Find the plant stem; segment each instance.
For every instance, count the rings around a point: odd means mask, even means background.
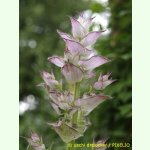
[[[79,98],[79,90],[80,82],[79,84],[78,82],[74,84],[74,100],[78,98]],[[72,116],[72,125],[73,127],[76,123],[77,125],[78,112],[77,110]],[[73,145],[70,147],[68,146],[67,150],[74,150],[74,146],[75,140],[74,140],[70,142],[70,145]]]
[[[27,150],[29,150],[30,146],[30,143],[27,148]]]
[[[79,83],[75,83],[74,88],[74,99],[75,101],[78,97],[79,99],[79,88],[80,84]],[[72,122],[74,124],[72,125],[77,124],[78,111],[76,111],[72,116]]]

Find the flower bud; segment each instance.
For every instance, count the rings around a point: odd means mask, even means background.
[[[38,136],[38,135],[31,130],[30,129],[31,140],[30,138],[22,137],[23,138],[27,140],[30,144],[30,146],[34,148],[36,150],[45,150],[45,144],[44,146],[42,139],[42,135],[40,139]]]
[[[102,77],[102,72],[100,72],[100,77],[99,75],[98,83],[97,81],[94,85],[94,88],[97,90],[103,90],[104,89],[109,85],[117,80],[118,79],[112,80],[113,79],[108,80],[108,79],[111,74],[112,73],[107,72],[107,74],[103,76]]]

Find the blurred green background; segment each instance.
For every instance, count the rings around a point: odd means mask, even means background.
[[[96,16],[92,23],[90,31],[106,29],[107,31],[100,36],[94,47],[96,53],[104,56],[110,59],[114,59],[116,60],[96,69],[97,73],[94,78],[81,87],[81,96],[85,91],[89,90],[89,85],[90,81],[96,81],[99,75],[99,70],[103,70],[103,74],[107,73],[107,70],[112,71],[112,79],[120,79],[106,88],[103,92],[103,94],[114,96],[114,98],[106,101],[98,106],[88,117],[92,125],[88,128],[83,137],[78,139],[76,143],[91,143],[94,136],[96,141],[111,136],[107,143],[128,143],[132,146],[132,68],[132,1],[130,0],[86,0],[41,0],[43,1],[35,0],[30,1],[28,0],[20,0],[20,13],[19,18],[20,40],[20,66],[19,64],[20,72],[20,90],[19,112],[20,126],[20,136],[30,137],[29,132],[29,128],[30,128],[39,135],[43,134],[43,141],[47,148],[54,141],[53,150],[66,150],[66,145],[52,128],[52,127],[42,122],[53,122],[57,121],[59,117],[48,102],[48,94],[44,88],[37,88],[36,85],[43,82],[39,72],[40,70],[44,70],[48,72],[52,69],[57,80],[63,79],[63,88],[72,91],[72,85],[67,84],[62,74],[60,74],[60,69],[48,61],[47,58],[54,55],[59,55],[63,56],[63,51],[65,47],[65,43],[59,37],[56,31],[58,29],[64,32],[71,34],[71,25],[70,20],[66,15],[71,15],[77,18],[78,16],[76,11],[82,12],[87,19],[92,16]],[[19,137],[20,143],[19,150],[25,150],[28,144],[24,139],[20,138]],[[132,147],[127,148],[125,147],[112,147],[108,150],[131,150]],[[81,148],[84,149],[90,150],[90,148]]]

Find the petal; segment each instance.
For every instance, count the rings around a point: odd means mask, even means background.
[[[62,91],[62,80],[61,78],[59,82],[60,88]]]
[[[107,72],[107,74],[103,76],[103,81],[109,80],[108,79],[109,77],[112,73]]]
[[[33,143],[32,139],[20,136],[29,142],[30,144]]]
[[[109,98],[109,99],[113,98],[107,95],[99,95],[97,96],[91,96],[91,97],[86,99],[76,100],[75,99],[74,104],[78,106],[82,106],[82,108],[86,110],[90,110],[95,108],[102,102],[106,99]]]
[[[73,94],[72,94],[69,92],[66,97],[66,101],[69,105],[70,104],[74,101],[74,97]]]
[[[69,60],[71,63],[73,59],[73,57],[70,51],[69,50],[65,50],[64,53],[64,60],[67,61]]]
[[[36,141],[40,141],[40,140],[37,134],[35,133],[30,129],[30,134],[33,140]]]
[[[64,60],[64,58],[58,56],[56,57],[49,57],[48,60],[53,63],[57,66],[59,67],[63,67],[65,63]]]
[[[109,137],[104,139],[97,142],[98,145],[99,145],[100,147],[97,147],[97,150],[105,150],[108,146],[107,144],[104,144],[109,139]],[[103,144],[104,144],[104,145]]]
[[[49,92],[50,96],[50,97],[53,101],[55,104],[59,104],[59,100],[61,95],[61,93],[57,92]]]
[[[80,62],[78,64],[82,67],[86,69],[86,70],[93,69],[104,64],[105,63],[112,61],[113,60],[106,59],[105,57],[99,56],[94,56],[90,58],[90,59],[78,61]]]
[[[54,80],[47,78],[43,78],[47,85],[48,84],[50,87],[50,89],[56,89],[59,84],[56,80]]]
[[[50,88],[49,85],[46,84],[46,83],[42,83],[36,86],[43,86],[48,90],[46,91],[50,92]]]
[[[70,40],[74,40],[70,35],[62,32],[58,30],[57,31],[58,33],[61,37],[62,38]]]
[[[74,18],[71,16],[69,16],[71,20],[72,26],[72,33],[75,38],[83,38],[85,36],[84,29],[80,23]]]
[[[105,89],[106,87],[107,86],[116,81],[118,80],[116,79],[114,80],[108,80],[103,82],[103,87],[101,88]]]
[[[77,12],[79,15],[79,17],[77,21],[81,22],[79,23],[82,24],[83,23],[85,19],[84,18],[82,13],[78,12]]]
[[[94,84],[94,88],[97,90],[102,90],[103,88],[103,80],[102,80],[98,82],[97,82]]]
[[[53,71],[51,69],[51,77],[54,81],[55,79],[55,77]]]
[[[95,42],[96,42],[97,39],[102,32],[105,32],[103,31],[93,31],[95,32],[91,32],[84,37],[81,42],[81,44],[85,47],[86,47],[93,44]]]
[[[66,63],[62,69],[62,72],[68,82],[73,83],[80,82],[82,80],[83,74],[84,74],[82,70],[74,65],[68,62],[67,65]]]
[[[100,71],[100,75],[98,79],[98,81],[99,81],[103,80],[102,71]]]
[[[111,137],[107,137],[109,138],[106,138],[97,142],[97,144],[103,144]]]
[[[83,108],[82,112],[83,116],[87,116],[93,109],[88,110],[84,110]]]
[[[62,115],[60,111],[58,106],[57,105],[53,103],[49,100],[49,101],[54,109],[57,113],[58,115]]]
[[[75,55],[73,59],[73,63],[75,66],[78,62],[80,58],[79,55],[79,53]]]
[[[47,72],[43,70],[40,71],[42,77],[45,78],[43,77],[49,78],[53,78],[55,76],[53,75],[52,75]]]
[[[68,111],[69,116],[71,116],[81,107],[71,107],[73,108]]]
[[[82,25],[84,29],[84,32],[87,33],[88,33],[90,25],[91,25],[91,21],[96,17],[92,17],[94,18],[87,19]]]
[[[64,142],[68,143],[73,140],[78,138],[83,135],[79,133],[79,132],[67,125],[63,122],[62,123],[60,126],[55,126],[54,129],[59,135],[62,139]]]
[[[75,55],[84,50],[85,48],[79,43],[75,41],[70,40],[66,40],[66,45],[71,53],[71,54]]]
[[[43,143],[41,146],[37,146],[31,145],[31,147],[32,147],[36,150],[45,150],[45,145]]]
[[[82,82],[84,82],[93,77],[93,75],[94,77],[96,73],[94,71],[90,71],[92,72],[85,73],[83,77]]]
[[[59,106],[62,110],[66,110],[71,109],[71,107],[68,103],[61,101],[60,103],[59,101]]]
[[[44,80],[48,86],[50,86],[51,89],[53,89],[57,88],[57,86],[59,83],[55,80],[51,79],[55,76],[52,74],[52,75],[44,71],[41,71],[41,75]],[[48,88],[47,87],[47,89],[48,89]]]
[[[81,58],[82,59],[86,59],[90,57],[94,52],[94,50],[90,50],[86,49],[80,54]]]

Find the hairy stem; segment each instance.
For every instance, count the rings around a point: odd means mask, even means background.
[[[79,89],[80,83],[75,83],[74,88],[74,100],[78,98],[79,98]],[[72,126],[75,126],[77,124],[78,112],[77,110],[72,116]],[[68,149],[66,150],[74,150],[74,146],[75,140],[71,141],[68,145]],[[69,145],[70,143],[70,147]]]

